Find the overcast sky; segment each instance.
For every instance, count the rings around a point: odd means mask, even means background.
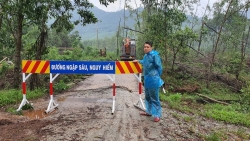
[[[107,7],[106,7],[102,5],[100,5],[99,0],[88,0],[92,3],[97,7],[100,9],[101,9],[108,12],[113,12],[118,11],[122,9],[123,9],[124,5],[124,1],[126,0],[118,0],[114,3],[111,4]],[[207,5],[208,1],[210,1],[209,4],[210,2],[210,6],[212,6],[212,4],[216,1],[218,0],[200,0],[200,4],[199,9],[200,12],[204,12],[205,6]],[[141,0],[131,0],[130,5],[134,7],[135,9],[136,5],[137,3],[137,7],[139,7],[141,3]]]

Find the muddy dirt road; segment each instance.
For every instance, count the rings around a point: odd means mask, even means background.
[[[0,141],[17,141],[24,140],[35,141],[39,140],[44,141],[98,141],[144,141],[155,140],[159,141],[172,140],[184,141],[185,140],[205,140],[205,137],[219,131],[225,133],[225,140],[243,140],[237,135],[238,131],[243,131],[249,134],[250,130],[246,128],[222,123],[208,119],[195,115],[188,115],[168,108],[167,103],[162,103],[163,111],[163,116],[159,122],[153,122],[152,118],[139,115],[140,110],[135,108],[133,104],[138,102],[139,98],[138,91],[138,82],[133,74],[129,75],[116,75],[116,102],[114,114],[111,114],[112,106],[112,96],[113,92],[112,88],[113,82],[105,75],[94,75],[89,77],[83,81],[78,83],[76,87],[64,93],[60,94],[54,96],[55,102],[59,105],[58,109],[42,118],[36,119],[30,119],[29,117],[13,115],[2,112],[0,114]],[[45,110],[48,105],[49,99],[39,99],[33,102],[35,110]]]

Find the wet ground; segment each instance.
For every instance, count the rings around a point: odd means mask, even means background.
[[[160,122],[153,122],[152,117],[147,117],[139,115],[140,110],[134,107],[134,103],[137,103],[139,99],[138,82],[134,75],[116,75],[116,100],[114,113],[112,114],[113,91],[112,87],[113,83],[106,75],[94,75],[77,84],[75,88],[67,92],[60,94],[54,96],[56,104],[59,104],[58,109],[48,114],[44,114],[42,111],[46,110],[50,99],[39,99],[33,102],[35,108],[33,112],[28,112],[23,116],[11,115],[7,113],[0,113],[0,140],[6,141],[27,140],[56,141],[60,140],[85,141],[101,141],[105,140],[110,141],[125,141],[174,140],[182,141],[191,140],[197,141],[201,140],[205,140],[205,137],[211,135],[216,132],[222,132],[225,136],[225,140],[244,140],[238,135],[239,131],[250,134],[250,129],[233,125],[226,124],[201,117],[197,115],[182,113],[169,108],[167,104],[162,102],[163,112]]]

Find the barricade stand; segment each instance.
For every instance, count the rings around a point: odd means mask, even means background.
[[[146,109],[143,102],[141,97],[142,91],[142,86],[141,77],[141,73],[139,73],[139,78],[135,73],[134,76],[138,79],[139,83],[139,98],[138,102],[134,104],[134,106],[144,111],[146,111]]]
[[[136,105],[135,103],[134,106],[140,109],[145,111],[145,107],[141,97],[142,90],[141,75],[142,71],[142,67],[138,62],[122,61],[116,61],[116,74],[134,74],[134,75],[137,79],[139,82],[139,100]],[[137,75],[138,73],[139,75],[139,76]]]
[[[50,73],[50,101],[46,111],[44,112],[48,113],[52,111],[57,107],[58,107],[58,103],[57,105],[53,99],[53,80],[54,82],[55,78],[59,76],[59,74],[57,74],[53,77],[52,73]]]
[[[106,74],[109,78],[112,82],[113,80],[113,87],[112,85],[113,93],[113,100],[112,111],[112,115],[114,113],[115,109],[115,101],[116,91],[115,78],[115,74],[113,74],[113,78],[112,78],[107,74]]]
[[[30,74],[37,73],[43,73],[41,74],[49,73],[50,71],[50,63],[49,61],[41,60],[22,60],[22,80],[23,78],[22,85],[23,95],[23,99],[19,107],[16,111],[20,111],[25,104],[28,103],[29,103],[26,98],[26,83],[25,81],[32,75]],[[28,73],[28,74],[26,77],[25,74]]]
[[[22,84],[23,98],[21,103],[19,107],[16,111],[20,111],[25,104],[28,103],[29,103],[27,99],[26,98],[26,82],[25,81],[30,77],[32,73],[30,73],[26,76],[28,77],[25,77],[25,73],[22,73],[22,80],[23,78]]]

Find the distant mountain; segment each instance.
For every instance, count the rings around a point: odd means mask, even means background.
[[[79,25],[75,26],[75,27],[74,31],[78,31],[80,35],[82,38],[82,40],[97,39],[97,30],[98,32],[98,38],[100,39],[106,37],[114,36],[118,29],[119,23],[120,20],[120,26],[123,27],[124,25],[124,10],[122,10],[115,12],[107,12],[100,9],[96,7],[93,7],[91,10],[95,16],[95,17],[100,21],[95,24],[88,24],[85,26]],[[125,10],[125,14],[126,18],[125,25],[126,26],[130,28],[134,29],[135,21],[133,18],[129,17],[130,14],[128,10]],[[75,12],[73,15],[73,19],[78,19],[79,17],[77,13]],[[202,25],[200,20],[202,19],[198,18],[198,25]],[[187,16],[188,20],[192,21],[192,17],[191,16]],[[250,19],[250,10],[247,14],[248,19]],[[184,22],[183,25],[184,26],[188,26],[188,22]],[[141,7],[140,12],[142,9]]]
[[[97,39],[97,28],[98,30],[98,38],[103,38],[109,36],[114,36],[118,29],[119,23],[120,20],[120,26],[124,26],[124,10],[122,10],[115,12],[106,12],[96,7],[95,7],[91,9],[91,10],[95,16],[95,17],[100,21],[94,24],[88,24],[85,26],[77,25],[74,30],[74,31],[78,31],[80,35],[82,38],[82,40]],[[128,27],[133,28],[133,27],[135,23],[134,19],[130,18],[127,18],[125,21],[125,25]],[[128,17],[130,13],[129,12],[128,10],[125,10],[125,16]],[[76,13],[73,15],[73,19],[78,18],[78,16]]]

